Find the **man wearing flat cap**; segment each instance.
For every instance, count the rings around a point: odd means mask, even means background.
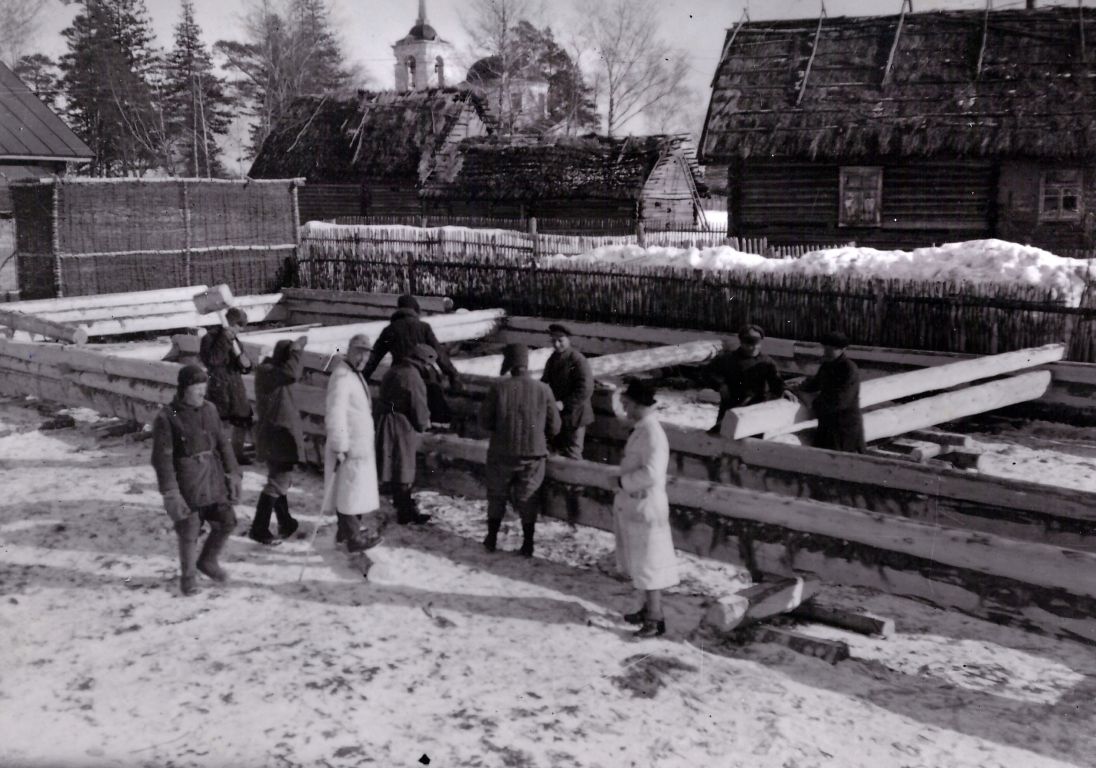
[[[493,552],[497,546],[497,537],[509,501],[521,518],[523,538],[520,554],[529,558],[533,554],[535,526],[540,504],[540,491],[545,475],[548,441],[560,431],[560,418],[551,389],[543,383],[533,380],[528,371],[529,359],[527,346],[520,344],[510,344],[505,349],[501,375],[505,377],[492,385],[481,407],[479,418],[480,427],[490,434],[486,467],[486,487],[488,499],[488,533],[483,543],[487,550]]]
[[[348,341],[345,356],[338,360],[329,378],[326,394],[325,415],[326,441],[324,463],[324,496],[321,510],[326,514],[336,513],[337,522],[336,543],[346,542],[349,552],[362,552],[380,542],[378,513],[380,506],[374,438],[374,425],[370,392],[361,371],[372,346],[369,336],[357,334]],[[374,531],[362,532],[362,522],[367,514],[374,518]]]
[[[197,593],[197,571],[217,582],[227,581],[227,575],[219,565],[219,556],[237,523],[232,504],[239,500],[241,483],[240,472],[231,443],[225,433],[216,406],[205,399],[209,376],[201,366],[187,365],[179,371],[177,392],[173,401],[162,408],[153,421],[153,445],[151,459],[165,508],[176,532],[181,573],[180,586],[183,596]],[[203,522],[209,524],[210,532],[199,555],[197,545]]]
[[[708,432],[717,435],[724,417],[728,410],[780,398],[786,389],[773,358],[762,352],[763,330],[759,325],[747,325],[738,331],[739,345],[732,351],[730,341],[724,340],[724,350],[717,355],[708,366],[707,375],[720,393],[720,402],[716,423]]]
[[[798,388],[798,392],[818,393],[809,405],[818,421],[814,446],[841,451],[863,453],[865,449],[863,419],[860,406],[860,376],[857,365],[847,357],[846,352],[849,342],[846,336],[839,332],[829,332],[820,339],[823,346],[823,361],[815,374],[804,381]]]
[[[589,362],[571,343],[571,330],[564,324],[554,323],[547,327],[554,350],[545,365],[541,380],[549,386],[556,402],[560,404],[561,428],[551,444],[552,451],[567,458],[582,459],[586,427],[595,420],[591,400],[594,389],[594,379]]]
[[[431,326],[420,318],[420,310],[417,300],[412,295],[401,295],[397,302],[397,311],[391,315],[389,325],[380,333],[363,370],[363,375],[368,382],[386,354],[391,354],[393,364],[409,356],[417,344],[426,344],[433,349],[437,357],[437,365],[449,380],[451,386],[458,391],[463,388],[459,373],[452,363],[444,347],[439,343]],[[436,383],[440,388],[440,380],[435,373],[426,384]]]
[[[423,433],[429,429],[431,421],[424,374],[438,360],[434,349],[426,344],[417,344],[408,355],[392,365],[382,379],[376,403],[376,452],[378,460],[378,477],[382,487],[389,490],[396,513],[396,520],[400,525],[426,523],[431,517],[420,513],[410,491],[415,481],[417,456]]]

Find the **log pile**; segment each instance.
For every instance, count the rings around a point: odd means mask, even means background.
[[[289,324],[321,323],[327,325],[336,325],[358,323],[374,319],[388,319],[395,310],[399,294],[365,293],[294,288],[283,291],[284,302]],[[422,315],[442,314],[454,311],[454,304],[451,298],[432,296],[415,296]]]

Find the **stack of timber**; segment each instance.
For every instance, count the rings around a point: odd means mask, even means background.
[[[352,324],[372,319],[388,319],[396,309],[400,294],[370,293],[291,288],[283,291],[283,304],[287,314],[287,322],[293,325],[315,323],[330,325]],[[449,297],[415,296],[422,315],[442,314],[454,311],[454,303]]]
[[[209,289],[204,284],[177,288],[18,302],[12,303],[6,308],[34,318],[36,322],[70,325],[78,322],[88,337],[106,337],[134,333],[214,326],[222,323],[218,312],[199,313],[193,299]],[[251,323],[265,323],[281,321],[288,315],[281,305],[282,295],[276,294],[234,297],[232,305],[243,310]]]

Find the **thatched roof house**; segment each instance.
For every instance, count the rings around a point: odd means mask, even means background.
[[[418,184],[431,173],[437,154],[464,138],[486,134],[489,129],[483,105],[475,95],[463,90],[449,88],[398,92],[363,92],[355,99],[304,98],[296,101],[263,143],[249,174],[253,178],[304,177],[307,183],[300,191],[301,220],[363,214],[415,214],[419,213]]]
[[[701,161],[728,165],[732,224],[742,234],[764,234],[781,241],[851,239],[864,243],[911,244],[991,234],[1061,248],[1091,246],[1089,211],[1096,212],[1096,9],[1046,8],[993,11],[950,11],[875,17],[746,22],[727,32],[701,140]]]
[[[648,136],[617,138],[591,135],[582,137],[505,136],[465,140],[440,160],[436,171],[425,183],[421,192],[428,211],[462,215],[487,216],[534,216],[546,218],[635,219],[641,215],[650,226],[692,225],[701,211],[697,188],[702,185],[694,146],[687,136]]]

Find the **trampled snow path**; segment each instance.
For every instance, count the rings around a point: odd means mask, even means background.
[[[670,633],[665,639],[636,643],[617,616],[634,605],[631,587],[606,574],[611,536],[543,521],[535,560],[482,551],[483,504],[424,492],[419,499],[437,521],[421,531],[395,528],[376,552],[371,581],[363,581],[333,549],[331,525],[272,550],[234,537],[225,558],[234,583],[188,599],[177,596],[174,546],[147,461],[148,443],[115,438],[98,443],[86,425],[53,433],[35,430],[44,418],[23,403],[0,400],[0,690],[0,766],[413,766],[424,753],[434,766],[666,766],[835,767],[1091,765],[1096,743],[1096,658],[1089,647],[1032,635],[867,591],[827,587],[825,598],[896,618],[898,636],[882,641],[817,627],[804,630],[849,641],[855,658],[834,667],[775,646],[719,647],[691,632],[709,595],[737,588],[741,577],[733,568],[685,557],[686,582],[668,598]],[[312,531],[321,480],[307,474],[293,494],[294,506]],[[263,478],[250,469],[239,511],[243,528]],[[502,548],[515,549],[520,536],[511,522]]]

